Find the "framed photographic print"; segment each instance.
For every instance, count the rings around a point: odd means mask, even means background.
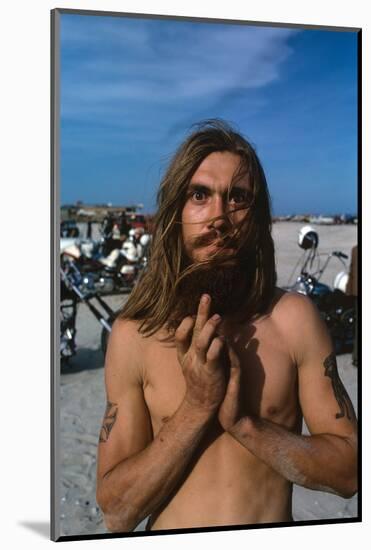
[[[359,355],[361,315],[358,249],[360,218],[360,129],[361,29],[230,20],[57,9],[51,12],[52,42],[53,363],[52,368],[52,539],[57,541],[260,528],[362,521],[357,452],[360,363]]]

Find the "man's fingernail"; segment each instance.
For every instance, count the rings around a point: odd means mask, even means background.
[[[209,296],[207,294],[203,294],[201,300],[203,304],[204,304],[208,303],[209,299]]]

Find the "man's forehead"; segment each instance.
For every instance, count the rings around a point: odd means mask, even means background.
[[[211,185],[219,183],[226,185],[236,185],[246,187],[250,187],[250,179],[245,164],[239,155],[225,151],[220,152],[214,152],[205,157],[194,173],[190,181],[190,184],[200,184]]]

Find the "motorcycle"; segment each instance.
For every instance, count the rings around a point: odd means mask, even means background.
[[[348,276],[345,260],[349,257],[341,251],[333,251],[327,254],[322,267],[317,249],[319,240],[317,232],[310,226],[305,226],[299,231],[298,244],[305,251],[295,267],[292,273],[285,290],[302,294],[310,297],[317,306],[322,317],[326,323],[333,341],[334,349],[337,354],[350,352],[353,347],[355,314],[354,297],[346,295],[346,287]],[[333,257],[339,260],[345,268],[337,274],[334,280],[333,288],[321,282],[320,279]],[[293,285],[289,284],[300,262],[302,262],[300,273]],[[315,264],[317,269],[312,270]]]
[[[105,257],[98,258],[99,262],[104,265],[105,269],[115,276],[115,288],[118,292],[123,291],[129,291],[133,288],[147,264],[149,244],[150,244],[150,235],[142,233],[138,238],[135,233],[135,228],[129,231],[129,236],[123,241],[121,245],[115,248]]]
[[[99,241],[70,239],[61,239],[61,253],[71,256],[84,274],[84,282],[89,290],[95,289],[104,295],[130,292],[136,283],[147,264],[148,252],[151,236],[143,233],[138,239],[134,234],[135,230],[131,230],[127,239],[123,242],[118,239],[109,239],[109,245],[107,249],[107,240],[104,235]],[[113,247],[111,241],[115,243]]]
[[[116,314],[102,298],[99,293],[95,288],[89,290],[84,279],[84,275],[79,269],[75,261],[70,257],[66,256],[61,260],[60,275],[61,282],[60,325],[60,356],[62,365],[67,362],[70,358],[76,354],[76,320],[77,308],[79,303],[85,303],[88,308],[102,326],[101,339],[101,348],[104,355],[105,355],[108,339]],[[91,303],[95,300],[97,304]]]

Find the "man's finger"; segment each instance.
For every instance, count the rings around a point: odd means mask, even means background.
[[[184,318],[177,329],[175,333],[175,342],[179,359],[183,358],[183,357],[187,352],[189,348],[192,339],[193,329],[196,320],[189,316]]]
[[[220,337],[215,337],[212,341],[206,355],[206,359],[208,364],[212,367],[216,367],[223,352],[224,344],[224,340]]]
[[[198,308],[196,319],[194,330],[194,339],[198,336],[206,323],[209,317],[210,308],[211,300],[210,296],[206,294],[202,294]]]
[[[202,330],[197,336],[193,338],[193,342],[196,353],[200,360],[205,361],[207,352],[210,346],[212,340],[216,335],[216,330],[221,321],[221,315],[215,314],[206,322]]]
[[[240,362],[239,356],[237,354],[231,345],[228,345],[228,355],[230,363],[231,375],[232,376],[239,376],[241,371]]]
[[[237,390],[238,393],[240,385],[241,371],[240,360],[238,356],[231,346],[229,344],[227,347],[227,351],[230,365],[229,376],[227,387],[226,395],[234,395]]]

